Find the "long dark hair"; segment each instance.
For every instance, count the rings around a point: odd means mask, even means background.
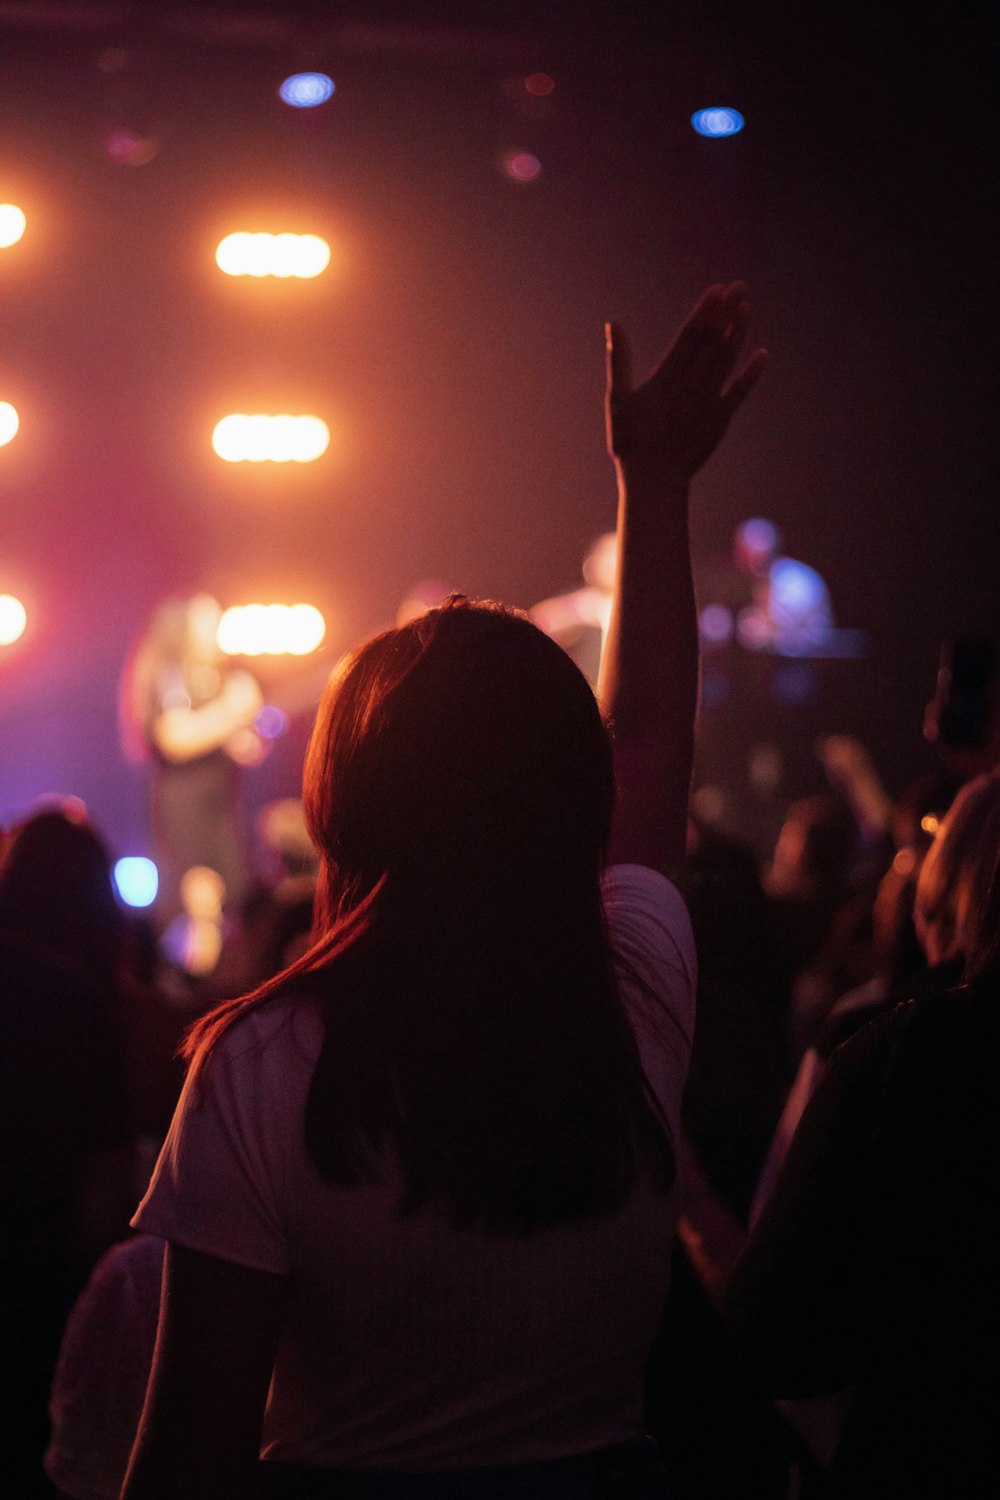
[[[242,1001],[229,1002],[196,1025],[187,1046],[197,1068],[223,1030],[250,1005],[295,989],[321,997],[326,1035],[308,1097],[305,1126],[309,1154],[328,1180],[351,1185],[379,1177],[387,1148],[397,1152],[405,1178],[404,1212],[437,1203],[459,1224],[523,1231],[611,1212],[626,1202],[641,1153],[668,1186],[675,1168],[667,1130],[644,1080],[633,1035],[618,995],[604,926],[600,884],[614,797],[610,739],[587,681],[561,649],[518,612],[456,598],[415,621],[375,637],[343,665],[321,703],[306,760],[304,794],[307,821],[323,859],[312,948],[298,963]]]

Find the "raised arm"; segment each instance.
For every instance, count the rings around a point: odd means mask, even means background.
[[[613,727],[618,798],[610,854],[612,861],[641,863],[673,876],[680,867],[684,853],[698,683],[698,634],[690,558],[688,499],[690,481],[714,451],[735,412],[759,376],[768,356],[759,348],[736,377],[732,377],[749,313],[743,283],[711,286],[683,325],[670,349],[645,383],[633,385],[628,344],[620,327],[607,325],[608,384],[607,403],[608,443],[618,471],[618,568],[608,637],[597,693]]]

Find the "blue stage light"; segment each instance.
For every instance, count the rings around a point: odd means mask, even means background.
[[[292,75],[285,79],[279,90],[280,97],[287,104],[296,108],[311,108],[321,105],[331,98],[335,90],[335,85],[331,78],[323,73],[307,72]]]
[[[144,857],[134,856],[119,859],[114,866],[114,880],[120,897],[127,905],[140,908],[150,906],[155,899],[158,891],[158,875],[157,868],[153,861]]]
[[[691,124],[696,132],[707,137],[722,137],[732,135],[742,130],[745,123],[744,117],[736,110],[728,107],[712,107],[697,111],[691,118]]]

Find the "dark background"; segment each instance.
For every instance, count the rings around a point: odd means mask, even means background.
[[[0,252],[0,396],[19,407],[22,431],[0,454],[0,588],[25,600],[30,624],[20,643],[0,650],[0,820],[49,791],[82,795],[120,854],[147,849],[142,770],[122,760],[115,709],[120,668],[153,603],[171,590],[209,588],[227,605],[255,598],[314,601],[329,620],[328,658],[390,620],[407,587],[422,578],[525,605],[578,581],[582,552],[613,520],[613,477],[602,446],[602,319],[612,315],[630,329],[641,361],[654,359],[679,318],[708,281],[741,277],[751,285],[754,337],[773,352],[767,376],[697,485],[694,540],[699,564],[724,551],[737,521],[761,513],[780,524],[787,549],[828,579],[838,622],[870,632],[866,661],[824,664],[819,702],[808,712],[734,699],[713,721],[731,760],[702,774],[729,776],[763,732],[787,750],[790,793],[822,781],[807,748],[816,727],[862,733],[893,792],[934,760],[919,731],[943,636],[964,630],[994,635],[998,549],[993,475],[995,243],[989,221],[993,138],[987,6],[873,7],[171,5],[0,3],[0,200],[20,203],[30,222],[20,246]],[[335,434],[327,457],[309,466],[223,465],[209,447],[213,423],[229,410],[315,410]],[[213,265],[217,240],[236,228],[315,230],[332,242],[332,268],[316,282],[231,281]],[[303,722],[247,780],[249,804],[296,789]],[[290,111],[275,94],[283,76],[304,67],[324,68],[338,85],[333,101],[316,111]],[[742,135],[712,142],[690,130],[693,109],[730,103],[747,117]],[[156,141],[156,157],[139,168],[110,160],[103,141],[116,128]],[[536,182],[510,182],[497,160],[508,149],[531,150],[543,164]],[[532,100],[522,78],[541,69],[556,81],[549,99]]]

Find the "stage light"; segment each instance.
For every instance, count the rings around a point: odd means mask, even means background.
[[[158,142],[151,138],[140,136],[128,129],[117,129],[105,136],[104,147],[107,156],[117,164],[135,167],[146,165],[154,159],[159,149]]]
[[[21,208],[12,204],[0,204],[0,248],[7,248],[17,243],[23,236],[26,226],[26,216]]]
[[[19,429],[19,416],[15,407],[6,401],[0,401],[0,447],[7,445],[15,436]]]
[[[158,872],[154,861],[140,856],[129,856],[118,860],[113,869],[114,882],[121,900],[130,907],[143,908],[150,906],[156,898],[158,890]]]
[[[230,608],[224,612],[219,625],[217,640],[219,648],[225,655],[307,655],[318,647],[325,635],[326,627],[322,613],[313,606],[306,604],[287,605],[254,603]],[[265,738],[271,738],[282,732],[282,726],[269,733],[258,725]],[[265,707],[258,716],[280,714],[281,710]],[[275,721],[262,718],[262,723]]]
[[[273,740],[285,733],[289,725],[289,716],[285,711],[275,705],[264,705],[259,711],[254,721],[254,729],[264,740]]]
[[[294,108],[311,108],[321,105],[331,98],[335,90],[335,85],[328,75],[315,72],[306,72],[292,75],[285,79],[278,91],[283,102]]]
[[[279,414],[275,415],[234,413],[217,422],[213,432],[212,444],[217,456],[228,462],[311,462],[321,457],[329,445],[330,435],[328,425],[316,416]]]
[[[218,266],[226,275],[239,276],[311,279],[321,274],[330,261],[330,246],[318,235],[283,233],[278,234],[237,232],[226,236],[217,247],[215,259]]]
[[[702,639],[712,645],[721,645],[728,641],[732,635],[734,627],[733,613],[725,606],[720,604],[710,604],[701,611],[699,618],[699,628]]]
[[[318,609],[308,604],[296,604],[288,611],[286,651],[294,655],[306,655],[316,649],[323,639],[326,631],[324,618]]]
[[[4,593],[0,598],[0,646],[10,645],[20,638],[26,628],[27,614],[24,606],[18,598]]]
[[[754,553],[771,554],[776,552],[782,541],[781,535],[777,527],[768,518],[756,517],[741,523],[736,532],[736,538],[738,543]]]
[[[698,134],[708,137],[724,137],[739,133],[744,127],[745,119],[737,110],[727,107],[712,107],[697,111],[691,118],[691,124]]]
[[[507,153],[502,159],[502,167],[507,176],[518,182],[527,182],[535,180],[541,173],[541,164],[537,157],[530,153],[522,151]]]

